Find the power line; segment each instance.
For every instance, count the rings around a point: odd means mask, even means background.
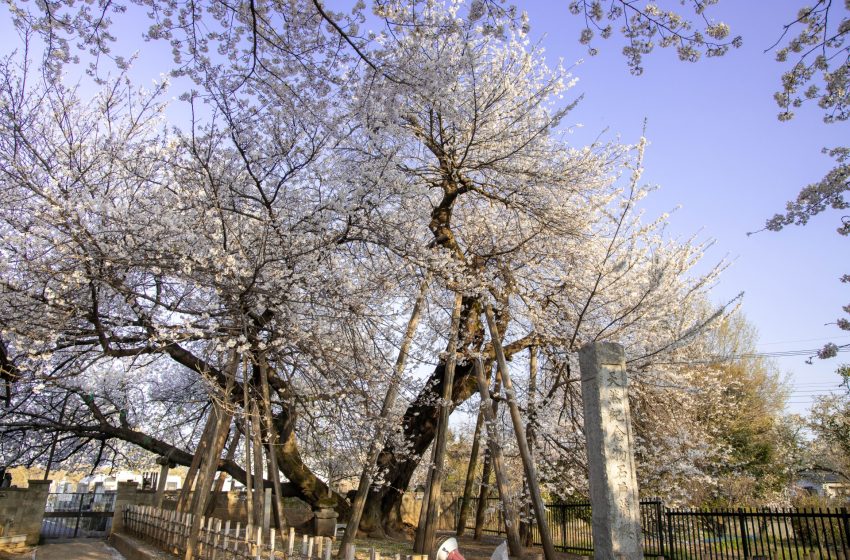
[[[832,381],[822,381],[820,382],[811,382],[795,383],[793,387],[831,387],[839,385]]]
[[[761,352],[740,354],[739,357],[782,357],[803,355],[816,356],[821,349],[811,349],[791,350],[781,351]],[[850,348],[845,345],[837,348],[836,352],[847,352]]]
[[[828,337],[824,337],[804,339],[790,340],[774,342],[765,342],[759,343],[761,346],[794,343],[803,342],[811,342],[820,341],[827,342],[836,340],[841,339],[846,339],[850,338],[850,335],[839,335],[841,336]]]
[[[811,359],[818,355],[821,349],[799,349],[795,350],[790,350],[766,352],[749,352],[737,354],[719,355],[710,356],[702,360],[655,362],[652,365],[714,365],[732,362],[745,359],[772,358],[778,358],[802,356],[807,356],[807,362],[811,364]],[[834,348],[836,354],[850,351],[850,343],[843,344]],[[641,358],[634,358],[627,363],[637,362],[648,356],[644,356]]]

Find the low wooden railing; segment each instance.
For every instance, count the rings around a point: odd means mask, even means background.
[[[288,534],[280,535],[272,528],[266,534],[258,527],[249,529],[240,522],[234,523],[213,518],[202,518],[194,559],[200,560],[332,560],[334,540],[328,537],[318,537],[306,535],[296,535],[294,528],[290,528]],[[167,553],[185,556],[192,524],[192,515],[148,506],[127,506],[120,514],[124,516],[124,531],[153,545]],[[403,555],[397,553],[383,557],[395,560],[428,560],[426,555]],[[356,560],[356,548],[350,544],[344,555],[345,560]],[[381,560],[382,554],[374,548],[368,548],[368,560]]]

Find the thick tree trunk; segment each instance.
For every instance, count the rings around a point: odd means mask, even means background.
[[[342,519],[348,519],[350,508],[348,503],[344,497],[330,489],[327,484],[316,476],[304,463],[298,447],[295,432],[295,419],[290,408],[284,405],[281,413],[275,416],[273,420],[280,440],[275,449],[278,467],[292,485],[298,489],[299,497],[311,505],[315,505],[318,501],[331,495],[335,498],[337,505],[336,510]]]
[[[440,409],[439,405],[443,391],[443,380],[446,363],[441,361],[435,368],[422,391],[408,407],[402,420],[402,427],[405,449],[401,450],[394,445],[392,438],[388,438],[376,462],[376,471],[384,474],[385,483],[369,492],[365,509],[359,528],[367,532],[378,532],[381,527],[392,535],[403,530],[400,509],[403,494],[424,453],[435,438]],[[485,333],[480,318],[481,307],[477,298],[464,297],[462,301],[459,334],[465,352],[480,350]],[[477,391],[477,384],[471,362],[456,364],[452,390],[452,409],[466,400]]]
[[[399,447],[387,439],[377,461],[377,471],[384,473],[385,482],[381,487],[374,486],[368,496],[365,515],[360,524],[360,529],[366,532],[375,532],[380,524],[387,532],[396,533],[404,528],[399,514],[403,494],[409,485],[412,475],[435,436],[445,363],[441,362],[435,368],[424,388],[407,409],[402,420],[403,445]],[[479,315],[482,310],[480,301],[476,298],[465,298],[463,302],[461,329],[465,355],[483,352],[486,368],[495,358],[492,347],[483,345],[484,331]],[[464,402],[479,390],[470,360],[456,365],[452,396],[453,408]],[[535,343],[536,338],[531,334],[504,347],[505,355],[511,356]]]
[[[404,441],[409,447],[409,452],[397,449],[392,441],[388,441],[378,457],[377,466],[378,471],[384,473],[385,483],[369,493],[360,529],[369,532],[374,532],[378,524],[382,525],[387,532],[396,533],[402,530],[399,511],[404,490],[408,487],[412,476],[423,455],[435,437],[439,413],[439,402],[442,391],[442,383],[444,364],[440,363],[435,369],[428,381],[427,387],[408,408],[403,418],[402,427]],[[452,394],[453,405],[456,406],[468,399],[476,388],[476,383],[470,362],[456,365]]]

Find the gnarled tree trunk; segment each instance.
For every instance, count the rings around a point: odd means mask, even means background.
[[[399,449],[389,440],[377,460],[378,471],[385,473],[385,484],[373,488],[369,495],[359,528],[371,534],[383,530],[393,533],[403,530],[400,509],[403,492],[409,485],[411,478],[423,455],[435,437],[439,411],[439,399],[442,392],[442,384],[444,364],[440,363],[429,378],[427,385],[405,412],[402,425],[405,444],[409,445],[410,453]],[[471,363],[457,364],[452,394],[455,407],[470,397],[477,388],[473,370]]]

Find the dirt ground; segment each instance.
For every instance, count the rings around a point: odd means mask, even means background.
[[[475,541],[469,536],[461,537],[458,541],[459,548],[464,557],[468,560],[486,560],[490,558],[494,551],[505,539],[492,535],[484,535],[481,541]],[[535,547],[526,549],[526,560],[543,560],[543,550],[539,547]],[[558,555],[559,560],[579,560],[584,557],[568,553],[559,552]],[[450,532],[442,532],[439,536],[455,536]]]
[[[382,553],[382,558],[390,557],[397,553],[404,556],[413,554],[412,541],[404,539],[366,539],[357,538],[355,542],[357,560],[366,560],[370,558],[369,549],[374,548]],[[470,536],[465,536],[458,539],[459,550],[466,560],[489,560],[497,547],[505,540],[495,535],[484,535],[481,541],[476,541]],[[533,547],[526,550],[525,560],[543,560],[543,550],[539,547]],[[562,552],[558,552],[558,560],[581,560],[582,556]],[[446,531],[438,531],[438,539],[446,537],[455,537],[454,532]]]
[[[124,557],[101,540],[89,540],[77,539],[72,540],[53,542],[33,548],[26,552],[14,554],[0,552],[0,560],[124,560]]]
[[[83,540],[77,539],[43,545],[20,554],[0,553],[0,560],[122,560],[123,556],[100,540]],[[391,554],[398,553],[402,556],[412,554],[412,543],[405,540],[382,539],[384,540],[356,539],[358,560],[367,560],[369,556],[368,550],[373,547],[381,551],[385,558]],[[481,541],[475,541],[469,535],[459,539],[459,548],[466,560],[489,560],[495,549],[505,540],[493,535],[485,535]],[[540,547],[528,548],[525,560],[542,560],[543,552]],[[582,556],[566,553],[558,553],[559,560],[581,560]],[[454,536],[454,532],[438,532],[438,538]]]

